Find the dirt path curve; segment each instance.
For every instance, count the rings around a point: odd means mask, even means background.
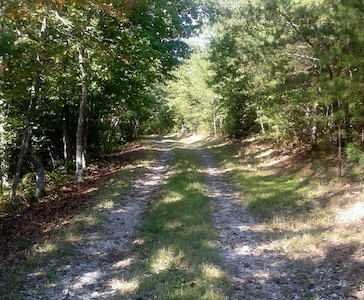
[[[286,265],[286,259],[276,251],[269,250],[269,242],[257,242],[257,225],[244,207],[237,203],[244,197],[235,191],[230,177],[220,168],[215,160],[203,149],[195,148],[202,161],[207,173],[207,180],[210,198],[212,202],[213,210],[213,221],[218,237],[218,244],[223,262],[231,278],[233,285],[233,290],[228,299],[243,299],[247,300],[266,299],[272,300],[277,299],[302,299],[301,297],[304,292],[301,288],[288,280],[288,275],[283,265]]]
[[[121,198],[119,204],[111,209],[103,209],[104,220],[101,229],[89,233],[86,240],[77,245],[77,256],[61,266],[57,263],[57,283],[35,282],[31,277],[37,274],[30,274],[28,286],[24,292],[26,300],[41,299],[70,299],[74,300],[85,299],[110,299],[117,295],[117,282],[122,279],[124,268],[133,263],[128,249],[132,243],[138,242],[135,238],[136,229],[142,220],[144,212],[154,193],[161,187],[170,164],[173,153],[165,144],[161,143],[158,156],[139,178],[134,181],[131,190]],[[43,268],[49,269],[53,266],[47,266]],[[35,294],[36,289],[40,294]],[[40,268],[39,272],[45,271]]]

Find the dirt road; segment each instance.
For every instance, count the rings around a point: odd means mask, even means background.
[[[163,183],[168,180],[168,171],[174,153],[165,141],[159,144],[160,148],[157,158],[133,184],[131,190],[126,194],[121,196],[119,204],[111,208],[104,207],[97,212],[103,214],[103,224],[87,234],[87,239],[77,244],[76,255],[69,261],[55,260],[46,266],[39,266],[36,272],[28,275],[28,280],[22,293],[27,300],[40,299],[118,299],[118,288],[123,281],[124,274],[133,262],[133,246],[139,243],[136,233],[139,225],[143,219],[145,209],[157,191],[163,188]],[[229,275],[233,287],[226,294],[226,299],[306,299],[310,293],[309,286],[302,286],[298,276],[299,270],[291,269],[289,260],[279,251],[274,247],[274,242],[266,239],[252,218],[240,203],[244,196],[235,191],[231,179],[226,171],[220,168],[216,161],[205,150],[189,145],[185,145],[192,151],[196,152],[200,157],[202,166],[205,171],[209,194],[213,210],[212,216],[217,238],[215,245],[219,250],[222,260],[221,266]],[[57,279],[47,282],[40,274],[49,273],[53,268]],[[339,295],[329,292],[323,299],[340,299]]]

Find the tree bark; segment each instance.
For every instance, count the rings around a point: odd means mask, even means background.
[[[84,62],[84,49],[81,44],[79,47],[79,66],[81,74],[81,80],[82,90],[81,99],[79,107],[79,113],[76,134],[76,176],[78,181],[83,181],[84,177],[84,168],[86,167],[85,152],[84,146],[85,144],[85,140],[86,117],[86,112],[88,97],[88,87],[87,82],[88,78],[87,73],[85,69]]]
[[[26,118],[26,122],[21,146],[17,164],[12,186],[9,199],[9,203],[13,204],[16,196],[16,192],[18,184],[20,180],[21,170],[25,156],[29,148],[31,140],[32,132],[32,125],[33,115],[36,105],[39,90],[39,86],[40,78],[39,69],[37,69],[34,76],[31,87],[30,100],[27,112]],[[46,18],[44,18],[42,24],[41,29],[39,33],[39,37],[42,38],[44,35],[46,28]],[[38,65],[40,61],[39,55],[37,55],[36,62]]]
[[[341,117],[338,121],[337,119],[338,135],[338,177],[339,179],[342,175],[342,124]],[[339,99],[337,101],[338,107],[338,111],[340,114],[341,106],[341,100]]]
[[[214,137],[217,137],[217,126],[216,122],[217,124],[216,115],[216,107],[214,107],[213,112],[213,123],[214,133]]]
[[[362,109],[361,114],[361,149],[364,153],[364,109]],[[363,106],[361,107],[364,107],[364,84],[361,88],[362,98],[362,104]]]
[[[8,185],[8,179],[7,175],[8,171],[8,163],[5,157],[5,153],[4,132],[5,132],[4,127],[4,122],[5,116],[2,109],[3,101],[4,100],[0,99],[0,191],[2,191],[4,187]],[[4,75],[4,56],[0,56],[0,79],[1,81]],[[0,24],[0,36],[3,36],[4,25],[3,22],[4,22],[4,18],[2,18],[2,22]],[[0,2],[0,16],[3,16],[4,12],[3,13],[4,1],[2,0]],[[2,93],[1,89],[0,91],[0,95]]]
[[[69,170],[72,157],[71,151],[70,132],[70,108],[67,102],[67,99],[63,99],[62,110],[62,131],[63,151],[64,165],[67,171]],[[62,57],[62,72],[66,72],[67,65],[68,61],[68,54],[64,54]]]
[[[28,156],[29,161],[31,162],[34,167],[34,170],[36,174],[36,198],[40,198],[46,195],[45,188],[45,182],[44,167],[40,157],[34,154],[32,154]]]
[[[5,153],[4,132],[4,121],[5,117],[2,109],[3,101],[4,100],[0,99],[0,191],[2,191],[4,186],[6,186],[8,181],[7,174],[7,163],[5,157]],[[2,80],[3,74],[3,68],[4,60],[3,56],[0,56],[0,80]],[[1,89],[0,92],[1,94]]]
[[[10,194],[9,201],[12,205],[14,203],[16,195],[17,187],[19,183],[20,179],[21,171],[25,157],[30,145],[32,133],[32,124],[31,124],[36,103],[38,93],[39,89],[39,75],[37,71],[32,84],[31,91],[31,95],[26,118],[26,122],[19,154],[15,173]]]
[[[62,120],[63,136],[63,148],[64,164],[67,170],[69,167],[72,155],[71,154],[71,149],[70,144],[71,146],[70,140],[69,127],[70,129],[69,122],[69,113],[70,113],[68,104],[65,102],[63,105],[63,116]]]

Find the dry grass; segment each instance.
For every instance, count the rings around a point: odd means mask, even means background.
[[[232,175],[239,190],[243,192],[244,198],[241,205],[247,206],[256,219],[258,224],[257,231],[261,233],[262,245],[269,251],[278,251],[282,253],[295,264],[307,263],[313,271],[318,266],[333,271],[333,278],[339,278],[351,288],[351,295],[364,300],[363,290],[364,272],[364,184],[358,179],[363,178],[363,168],[358,174],[359,166],[345,166],[343,177],[338,180],[336,176],[338,168],[334,157],[315,159],[312,154],[306,151],[285,151],[274,149],[259,136],[236,142],[229,142],[225,140],[211,141],[209,145],[210,149]]]

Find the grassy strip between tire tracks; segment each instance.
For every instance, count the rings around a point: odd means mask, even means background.
[[[158,194],[147,213],[145,221],[140,232],[139,240],[140,244],[136,249],[136,257],[130,273],[119,286],[120,297],[137,299],[225,299],[224,293],[229,287],[228,277],[218,266],[220,259],[214,243],[215,235],[212,224],[210,203],[206,194],[205,175],[202,170],[198,168],[198,157],[190,150],[176,147],[173,164],[168,182]]]

